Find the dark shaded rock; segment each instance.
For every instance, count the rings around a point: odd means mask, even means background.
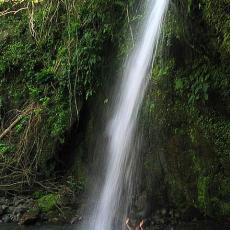
[[[182,214],[182,216],[181,216],[183,220],[187,221],[191,221],[195,219],[197,220],[201,220],[205,217],[203,215],[200,211],[200,210],[196,208],[191,206],[192,207],[187,208]]]
[[[136,199],[135,205],[138,211],[143,210],[144,210],[147,198],[147,194],[148,193],[144,192],[141,194],[140,195],[137,200]]]
[[[21,199],[15,199],[14,202],[14,206],[18,206],[24,203],[25,203],[25,199],[23,198]]]
[[[4,212],[1,206],[0,207],[0,215],[1,217],[4,213]]]
[[[47,214],[43,213],[41,213],[40,217],[42,222],[43,220],[44,222],[48,221],[48,217]]]
[[[13,212],[15,208],[14,206],[10,206],[8,207],[6,212],[10,214],[13,213]]]
[[[32,206],[34,204],[34,200],[31,198],[27,199],[26,199],[24,204],[30,206]]]
[[[5,223],[10,223],[12,221],[11,216],[10,214],[5,214],[2,218],[2,222]]]
[[[7,210],[8,208],[8,206],[3,204],[1,207],[1,208],[3,211],[4,214]]]
[[[7,199],[4,197],[0,197],[0,205],[5,205],[9,203],[8,199]]]
[[[28,208],[22,205],[18,205],[20,206],[14,208],[13,213],[13,215],[22,214],[26,212],[27,209]]]
[[[82,217],[80,216],[76,216],[72,218],[70,222],[70,224],[75,224],[79,223],[82,219]]]
[[[35,207],[31,209],[30,210],[23,214],[19,221],[19,224],[22,225],[30,225],[36,223],[39,219],[39,214],[40,212],[38,208],[36,207]]]
[[[66,213],[63,212],[60,212],[60,210],[54,210],[50,211],[47,213],[46,214],[48,218],[48,223],[53,224],[58,224],[56,225],[67,223],[71,222],[69,221],[71,220],[67,218],[70,218],[64,214]]]
[[[55,224],[60,224],[61,222],[59,218],[55,217],[51,219],[49,219],[49,221],[50,223]]]
[[[161,211],[161,215],[164,216],[167,214],[167,210],[166,209],[162,209]]]
[[[178,219],[180,218],[180,216],[179,212],[175,212],[175,218]]]

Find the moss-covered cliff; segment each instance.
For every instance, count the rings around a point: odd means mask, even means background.
[[[147,173],[156,174],[157,170],[153,168],[157,158],[161,163],[162,170],[165,177],[165,182],[170,201],[178,208],[185,209],[192,206],[198,209],[205,215],[214,217],[229,216],[230,212],[230,129],[230,69],[229,65],[230,51],[230,19],[229,15],[230,9],[230,1],[215,1],[211,0],[198,1],[194,0],[182,1],[177,0],[172,3],[166,25],[164,41],[162,45],[163,57],[161,52],[156,65],[153,70],[153,85],[147,98],[146,109],[149,118],[146,128],[150,134],[148,155],[145,161]]]

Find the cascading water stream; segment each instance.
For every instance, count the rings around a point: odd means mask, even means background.
[[[106,152],[108,155],[107,168],[105,176],[105,180],[101,189],[98,201],[90,216],[89,223],[81,229],[84,230],[112,230],[117,216],[123,216],[127,214],[128,202],[124,197],[132,196],[132,177],[134,169],[136,154],[132,147],[134,144],[135,130],[137,123],[138,115],[144,96],[148,81],[148,75],[151,65],[154,60],[160,35],[161,28],[165,13],[167,10],[169,0],[146,0],[146,6],[145,19],[137,35],[138,40],[126,63],[121,81],[119,85],[111,112],[111,118],[108,123],[106,131],[109,139],[106,144]],[[120,226],[119,230],[125,227]]]

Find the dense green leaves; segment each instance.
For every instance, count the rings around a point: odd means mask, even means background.
[[[229,184],[229,180],[230,150],[230,124],[229,120],[230,112],[230,75],[228,42],[229,32],[229,1],[195,1],[191,0],[183,1],[177,0],[176,4],[177,10],[171,9],[165,27],[165,39],[162,46],[169,50],[159,56],[152,75],[153,89],[148,96],[146,116],[146,131],[151,137],[148,143],[150,147],[146,151],[164,155],[167,162],[167,168],[165,165],[166,183],[169,187],[169,194],[175,206],[181,209],[191,206],[198,208],[207,216],[218,217],[229,216]]]
[[[1,146],[1,150],[4,154],[10,152],[12,159],[0,158],[4,166],[4,171],[0,166],[0,174],[10,173],[6,168],[11,165],[21,172],[19,181],[23,184],[33,183],[37,171],[44,171],[41,176],[48,175],[52,168],[48,168],[47,163],[56,153],[56,148],[65,142],[65,136],[74,124],[78,124],[81,108],[99,89],[108,76],[109,65],[111,58],[117,51],[120,35],[126,16],[125,8],[128,3],[124,1],[96,0],[79,1],[75,0],[53,1],[46,0],[42,1],[23,1],[19,3],[5,2],[0,5],[1,18],[0,23],[0,85],[1,97],[0,112],[1,132],[10,127]],[[28,176],[31,180],[24,179],[24,170],[31,169]],[[17,119],[25,113],[25,119]],[[11,126],[16,120],[16,125]],[[3,185],[7,181],[2,181]],[[10,146],[14,146],[13,150]]]

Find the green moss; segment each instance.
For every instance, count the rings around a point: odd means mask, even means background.
[[[37,200],[38,207],[42,210],[40,211],[46,212],[50,211],[56,208],[60,201],[60,196],[57,194],[50,194],[43,196]]]
[[[30,107],[35,109],[27,115],[28,119],[21,121],[10,131],[10,135],[6,136],[4,142],[6,146],[15,145],[15,152],[11,154],[12,160],[4,157],[3,164],[12,163],[14,168],[22,172],[26,167],[32,170],[30,179],[24,180],[23,172],[17,180],[21,180],[22,184],[34,179],[34,175],[38,175],[49,176],[55,168],[55,159],[51,168],[48,162],[53,158],[58,159],[55,155],[57,151],[64,142],[66,137],[73,125],[78,123],[82,105],[86,104],[96,94],[107,77],[111,58],[117,51],[117,47],[123,36],[122,28],[126,21],[126,12],[124,8],[128,3],[132,5],[133,1],[118,1],[106,0],[98,1],[94,0],[86,1],[69,0],[65,1],[42,1],[34,5],[25,1],[20,3],[20,7],[29,7],[29,10],[23,10],[15,14],[8,14],[0,18],[0,86],[1,96],[0,111],[1,125],[6,129],[20,113]],[[0,5],[1,12],[7,9],[16,10],[18,5],[11,2],[5,2]],[[19,188],[23,190],[23,185]],[[7,173],[2,169],[1,172]]]
[[[222,214],[222,215],[227,216],[229,216],[230,214],[230,206],[229,202],[227,203],[228,202],[224,202],[221,204]]]
[[[208,177],[200,177],[199,176],[197,185],[198,195],[198,203],[199,207],[203,210],[207,210],[208,196],[207,192],[208,192],[210,178]]]
[[[165,37],[162,47],[167,47],[167,52],[163,51],[156,62],[153,71],[152,83],[154,87],[148,94],[145,107],[145,123],[146,135],[150,136],[148,143],[148,152],[155,154],[158,149],[164,152],[167,163],[165,169],[168,187],[168,192],[173,204],[178,208],[193,206],[198,208],[205,215],[216,217],[227,216],[228,211],[229,193],[227,183],[230,173],[229,167],[230,163],[230,141],[229,137],[230,129],[229,115],[230,111],[230,94],[229,87],[230,83],[229,54],[228,44],[229,36],[229,13],[230,1],[195,1],[191,0],[185,1],[174,1],[176,8],[171,8],[165,27]],[[151,169],[145,168],[151,176]]]

